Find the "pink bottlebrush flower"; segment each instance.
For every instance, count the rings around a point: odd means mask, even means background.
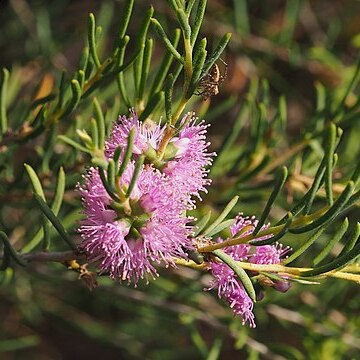
[[[199,197],[199,191],[207,192],[205,187],[211,183],[211,180],[206,179],[208,172],[206,166],[211,165],[213,157],[217,154],[207,152],[210,143],[206,141],[206,134],[208,125],[204,125],[204,120],[197,124],[198,118],[193,117],[187,122],[189,115],[188,113],[181,121],[180,126],[181,129],[177,137],[173,138],[170,143],[176,150],[174,158],[167,163],[163,170],[167,175],[175,179],[177,183],[181,185],[186,191],[195,196]]]
[[[289,251],[291,247],[287,247],[283,248],[283,245],[277,242],[273,245],[265,245],[256,247],[255,252],[249,259],[249,262],[259,264],[278,264],[281,262],[281,258],[285,256]]]
[[[118,122],[114,124],[110,137],[106,143],[106,152],[109,157],[111,157],[118,146],[120,146],[124,149],[126,147],[130,131],[134,128],[135,132],[133,151],[134,154],[139,155],[146,152],[151,147],[156,150],[157,149],[164,132],[165,128],[151,121],[143,122],[139,121],[136,112],[131,108],[131,115],[130,119],[125,116],[119,116]]]
[[[192,117],[188,122],[189,114],[186,114],[180,122],[180,130],[176,137],[172,138],[168,145],[170,151],[165,153],[165,158],[161,159],[166,163],[161,170],[169,177],[173,179],[182,192],[191,195],[199,196],[200,191],[206,192],[206,186],[212,182],[208,179],[206,179],[208,171],[204,168],[211,164],[215,153],[208,153],[207,149],[210,143],[206,141],[206,130],[208,126],[203,121],[197,124],[198,118]],[[134,155],[146,154],[150,149],[158,151],[166,127],[149,121],[143,123],[138,120],[136,113],[132,110],[132,115],[129,119],[124,116],[119,117],[118,122],[114,125],[109,139],[106,143],[106,152],[107,156],[111,157],[118,146],[125,148],[130,130],[135,128],[135,136],[133,150]],[[190,201],[191,207],[194,207],[194,202]]]
[[[218,263],[212,262],[210,265],[214,280],[210,283],[210,287],[205,290],[210,290],[217,287],[219,298],[224,298],[229,304],[235,315],[239,315],[242,319],[242,323],[244,326],[247,321],[250,327],[255,327],[256,325],[254,321],[253,306],[253,302],[245,291],[243,286],[237,279],[236,275],[233,270],[223,263]]]
[[[245,291],[243,286],[232,269],[224,263],[210,262],[210,269],[215,279],[211,282],[209,290],[214,288],[218,288],[218,296],[225,299],[233,310],[235,314],[241,316],[243,325],[248,322],[250,327],[255,327],[254,315],[252,311],[253,309],[253,302]],[[282,244],[276,243],[276,245],[267,245],[255,247],[255,253],[251,252],[254,247],[249,244],[240,244],[224,248],[223,251],[237,261],[244,261],[249,259],[250,262],[261,264],[275,264],[280,262],[280,258],[289,251],[289,247],[283,248]],[[258,223],[255,217],[245,217],[240,212],[235,219],[234,223],[230,227],[230,232],[233,237],[244,237],[251,234],[254,230]],[[270,234],[257,239],[264,240],[274,236]],[[269,224],[262,226],[261,230],[268,228]],[[218,242],[224,241],[219,237]]]
[[[157,277],[157,272],[153,263],[163,263],[167,266],[175,266],[173,257],[187,258],[186,249],[193,248],[189,239],[190,229],[187,225],[189,219],[183,215],[185,209],[184,198],[167,178],[157,170],[150,166],[145,166],[141,171],[137,180],[136,185],[130,197],[130,202],[135,205],[137,213],[132,217],[120,215],[111,207],[112,200],[104,188],[97,169],[91,168],[85,178],[85,184],[79,188],[82,198],[86,217],[82,222],[79,230],[83,240],[79,247],[85,252],[89,260],[98,263],[98,267],[101,273],[109,273],[111,278],[136,284],[140,278]],[[130,162],[120,182],[120,187],[128,187],[134,168],[134,164]],[[132,226],[142,215],[146,217],[136,229],[137,233],[132,230]]]

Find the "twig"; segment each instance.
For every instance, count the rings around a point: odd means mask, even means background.
[[[85,259],[85,254],[82,254],[78,252],[72,251],[65,251],[61,252],[35,252],[21,255],[22,259],[23,259],[29,262],[37,261],[38,262],[64,262],[72,260],[76,260]],[[0,261],[2,260],[3,256],[0,256]]]

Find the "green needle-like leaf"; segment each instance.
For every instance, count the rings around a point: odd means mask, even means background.
[[[153,18],[152,17],[151,22],[153,25],[155,30],[159,37],[163,42],[165,46],[168,50],[174,57],[174,58],[183,63],[184,61],[183,57],[180,54],[173,45],[171,41],[170,41],[161,25],[157,19]]]
[[[210,211],[204,216],[196,223],[195,228],[196,229],[194,233],[194,237],[195,237],[200,234],[200,233],[205,227],[210,220],[211,216],[211,211]]]
[[[124,5],[123,8],[122,16],[120,21],[119,36],[118,34],[119,39],[121,39],[125,36],[128,26],[132,11],[134,3],[134,0],[126,0]]]
[[[288,212],[287,216],[287,220],[284,226],[281,231],[277,234],[267,239],[261,240],[252,240],[248,243],[254,246],[260,246],[272,244],[279,240],[286,234],[292,223],[293,217],[291,212]]]
[[[64,142],[80,151],[91,154],[92,152],[93,151],[83,146],[77,142],[71,139],[66,136],[62,135],[58,135],[58,139],[59,139]]]
[[[135,128],[132,128],[129,133],[127,141],[127,145],[126,150],[124,156],[124,158],[117,175],[119,177],[121,177],[125,170],[127,166],[127,165],[130,160],[132,156],[132,151],[134,142],[135,134]]]
[[[339,257],[327,264],[322,266],[317,267],[311,270],[304,272],[301,273],[301,276],[307,277],[310,276],[315,276],[323,274],[330,271],[339,270],[355,260],[360,254],[360,242],[357,242],[356,246],[351,250],[347,253]]]
[[[228,228],[234,223],[234,219],[228,219],[230,220],[226,220],[217,225],[211,232],[207,232],[206,236],[211,237],[219,233],[223,230]]]
[[[150,67],[151,59],[153,44],[153,40],[150,38],[146,40],[145,46],[141,72],[139,89],[138,94],[138,98],[140,102],[143,99],[144,95],[146,82],[148,78]]]
[[[30,165],[26,164],[24,164],[26,170],[29,176],[35,193],[38,194],[45,202],[45,197],[43,189],[40,181],[35,171]]]
[[[210,233],[223,221],[233,208],[236,204],[239,198],[238,196],[235,196],[227,205],[221,213],[213,223],[204,231],[202,235],[206,236]]]
[[[348,219],[346,218],[345,218],[333,237],[326,245],[320,253],[315,257],[313,261],[313,265],[316,266],[323,261],[333,248],[341,239],[345,233],[348,227],[349,223]]]
[[[255,301],[256,303],[256,295],[252,282],[250,278],[245,271],[233,258],[222,251],[220,250],[215,250],[211,252],[219,258],[226,264],[235,272],[247,293],[254,303]]]
[[[58,232],[59,234],[62,238],[69,246],[72,250],[77,250],[77,246],[76,245],[68,234],[63,226],[57,217],[54,213],[46,203],[39,195],[35,193],[34,197],[40,209],[43,213],[50,221]]]
[[[140,171],[141,170],[145,159],[145,155],[141,155],[138,159],[135,165],[135,167],[133,175],[131,179],[131,181],[127,190],[126,197],[129,198],[136,184]]]
[[[97,124],[98,140],[97,142],[93,142],[98,145],[98,149],[103,149],[105,140],[105,119],[99,103],[96,97],[94,97],[93,100],[93,106],[95,115],[95,119]]]
[[[207,3],[207,0],[199,0],[198,3],[197,9],[194,20],[192,25],[191,36],[191,46],[194,46],[201,26],[203,22],[204,17]]]
[[[284,166],[279,172],[277,176],[276,177],[276,182],[275,180],[274,188],[267,202],[257,225],[255,229],[254,230],[253,235],[255,235],[259,232],[270,212],[272,206],[276,199],[280,193],[281,190],[284,185],[288,175],[288,171],[286,167]]]
[[[350,251],[351,250],[352,250],[356,243],[356,242],[360,235],[360,224],[358,221],[352,230],[349,236],[346,240],[345,245],[340,254],[339,255],[340,257],[344,255]]]
[[[326,228],[322,227],[313,234],[302,246],[286,259],[282,261],[283,266],[292,262],[300,256],[317,240],[325,230],[325,229]]]
[[[0,238],[2,241],[4,245],[4,251],[6,251],[11,258],[15,260],[18,264],[22,266],[26,266],[26,261],[20,256],[12,246],[6,234],[2,231],[0,231]]]
[[[69,103],[64,112],[60,117],[61,119],[67,116],[75,109],[79,102],[81,97],[81,87],[79,81],[75,79],[74,78],[71,82],[72,97]]]
[[[333,203],[332,179],[333,163],[333,156],[335,148],[336,136],[336,125],[330,124],[327,130],[327,134],[325,142],[325,162],[326,166],[325,171],[325,189],[329,205],[331,206]]]
[[[215,49],[211,54],[205,64],[203,70],[203,74],[207,74],[212,67],[220,57],[228,43],[229,43],[231,37],[231,33],[226,33],[223,37]]]
[[[9,72],[7,69],[3,68],[2,73],[2,78],[0,90],[0,138],[7,130],[7,109],[6,111],[7,105],[7,94],[8,88]]]
[[[97,68],[100,68],[101,64],[97,54],[96,45],[96,24],[95,17],[93,13],[89,13],[88,33],[88,41],[90,52],[91,57]]]
[[[174,79],[172,74],[169,74],[165,84],[165,109],[166,119],[168,123],[171,123],[172,117],[172,97],[173,91]]]
[[[288,230],[293,233],[297,234],[309,231],[317,228],[332,220],[344,209],[347,204],[348,200],[349,200],[354,189],[354,183],[351,181],[349,181],[344,190],[338,198],[334,203],[332,207],[322,216],[311,223],[306,225]]]

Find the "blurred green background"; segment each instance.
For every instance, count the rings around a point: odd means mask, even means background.
[[[99,279],[100,286],[92,292],[62,265],[34,263],[25,269],[18,269],[9,284],[3,283],[0,288],[0,359],[200,359],[356,359],[360,357],[360,311],[358,286],[344,282],[328,280],[319,285],[306,286],[294,285],[286,295],[269,290],[265,299],[255,306],[257,329],[243,327],[240,320],[232,317],[232,311],[217,300],[216,293],[201,291],[208,285],[209,276],[190,269],[162,270],[166,274],[149,285],[136,288],[116,284],[105,278]],[[251,80],[255,78],[268,78],[272,97],[286,94],[288,105],[288,141],[297,136],[315,107],[315,82],[335,90],[350,79],[360,47],[360,1],[274,1],[210,0],[201,34],[208,37],[210,44],[229,31],[234,35],[223,59],[228,63],[228,75],[221,89],[220,95],[213,99],[206,117],[213,124],[210,130],[214,151],[219,145],[222,137],[230,128]],[[115,39],[123,1],[68,1],[2,0],[0,4],[0,67],[16,68],[19,104],[33,97],[40,78],[50,82],[58,81],[60,71],[65,68],[70,72],[75,70],[86,37],[88,13],[93,12],[107,35],[101,46],[108,48]],[[131,20],[129,34],[135,37],[141,16],[152,2],[135,0],[135,9]],[[152,1],[158,18],[171,27],[173,16],[165,0]],[[251,198],[247,204],[245,194],[242,198],[247,214],[260,214],[263,203]],[[25,216],[14,205],[1,216],[14,225]],[[31,162],[32,150],[18,155],[20,170],[24,161]],[[158,41],[154,52],[160,61],[164,52]],[[0,207],[10,200],[8,194],[0,194]],[[343,161],[353,162],[354,148],[350,146],[346,152],[353,152]],[[80,178],[79,174],[72,180],[74,186]],[[19,239],[27,236],[19,230]],[[215,190],[207,196],[215,196]]]

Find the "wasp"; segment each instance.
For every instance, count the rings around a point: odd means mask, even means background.
[[[219,87],[223,82],[227,76],[227,65],[224,61],[220,59],[223,63],[225,67],[224,74],[221,74],[219,66],[215,63],[210,69],[200,80],[198,84],[199,91],[195,94],[202,96],[203,100],[207,99],[218,94],[219,94]]]

